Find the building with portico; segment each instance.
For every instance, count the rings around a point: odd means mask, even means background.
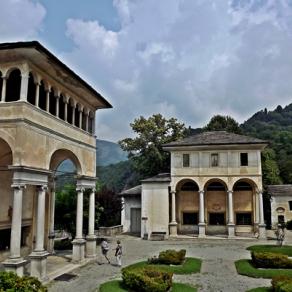
[[[164,145],[163,149],[170,152],[171,160],[170,173],[158,175],[141,181],[141,186],[120,193],[124,202],[124,208],[122,212],[122,224],[125,225],[124,232],[131,232],[134,223],[140,220],[140,233],[142,238],[150,239],[158,236],[166,238],[183,234],[189,234],[201,237],[208,235],[225,235],[232,238],[237,235],[265,237],[265,226],[263,206],[261,152],[266,147],[267,142],[256,138],[220,131],[201,133]],[[140,207],[140,212],[130,210],[132,205],[137,211]]]
[[[76,167],[77,187],[76,235],[73,241],[73,251],[72,258],[73,262],[82,262],[85,257],[96,257],[96,238],[94,232],[96,165],[95,110],[112,107],[104,97],[94,89],[39,43],[31,42],[5,43],[0,45],[0,196],[1,200],[0,209],[0,259],[6,270],[12,270],[22,275],[27,262],[30,261],[30,274],[41,279],[46,278],[46,262],[48,254],[53,251],[54,233],[54,215],[55,195],[54,182],[56,169],[65,159],[70,159]],[[88,233],[85,238],[83,231],[83,195],[85,189],[90,189]]]

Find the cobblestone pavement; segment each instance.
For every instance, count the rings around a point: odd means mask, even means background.
[[[238,275],[235,268],[234,261],[244,258],[249,258],[250,254],[246,249],[248,246],[259,243],[259,241],[250,239],[193,239],[160,241],[145,241],[138,238],[127,236],[121,236],[124,253],[123,260],[123,266],[131,264],[135,262],[147,259],[148,257],[159,253],[159,251],[171,248],[174,249],[179,249],[183,248],[187,250],[187,256],[202,258],[203,262],[200,274],[186,275],[175,275],[175,281],[187,283],[198,286],[200,291],[216,292],[225,291],[230,292],[242,292],[255,287],[270,285],[270,279],[256,279]],[[76,278],[68,282],[60,282],[54,281],[49,284],[49,292],[67,292],[80,291],[87,292],[95,291],[101,283],[114,279],[120,278],[120,268],[113,265],[105,264],[99,265],[102,258],[100,255],[96,262],[75,270],[71,273],[78,274]],[[114,261],[114,250],[110,254]],[[113,249],[115,245],[115,241],[110,244]]]

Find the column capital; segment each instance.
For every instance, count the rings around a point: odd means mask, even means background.
[[[0,77],[4,80],[7,80],[9,78],[5,75],[4,75]]]
[[[96,188],[92,188],[91,191],[91,193],[95,193],[96,192]]]
[[[176,191],[175,190],[171,190],[170,193],[172,194],[176,194]]]
[[[263,194],[263,192],[260,188],[259,190],[257,190],[258,195],[259,194]]]
[[[200,190],[197,192],[204,194],[206,192],[204,190]]]
[[[80,104],[78,104],[78,110],[79,112],[83,112],[84,106]]]
[[[227,190],[227,193],[233,193],[233,190]]]
[[[48,186],[46,185],[41,185],[37,186],[37,189],[40,191],[47,191],[48,190]]]
[[[26,185],[24,184],[20,184],[14,183],[10,186],[15,189],[20,189],[18,190],[22,189],[25,189],[26,187]]]
[[[82,194],[85,190],[85,187],[77,187],[76,190],[78,192],[82,192]]]

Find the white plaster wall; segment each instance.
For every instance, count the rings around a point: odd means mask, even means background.
[[[131,208],[141,208],[141,197],[124,197],[124,208],[122,211],[122,220],[121,224],[123,225],[123,232],[130,232],[131,218]]]
[[[146,229],[142,224],[141,233],[142,237],[144,236],[145,228],[148,234],[149,238],[152,232],[165,232],[167,237],[169,233],[168,229],[169,219],[169,193],[168,189],[169,183],[142,183],[142,217],[147,217]]]

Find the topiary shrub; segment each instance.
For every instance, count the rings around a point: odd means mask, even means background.
[[[273,291],[278,292],[292,292],[292,278],[288,276],[280,276],[282,275],[274,277],[273,276],[272,283],[271,281],[272,285]]]
[[[132,291],[151,292],[164,292],[169,290],[172,286],[172,278],[173,274],[169,272],[159,271],[155,269],[151,268],[145,268],[141,269],[122,269],[122,275],[123,283],[128,289]]]
[[[260,268],[270,268],[283,269],[292,268],[292,260],[289,259],[287,255],[280,254],[276,253],[264,252],[254,252],[254,250],[251,254],[252,258],[252,262],[255,267]]]
[[[187,250],[183,249],[179,251],[173,250],[168,250],[160,252],[159,255],[158,260],[159,258],[159,263],[162,264],[171,265],[169,264],[176,265],[182,265],[185,260],[186,251]]]
[[[19,292],[46,292],[48,291],[46,287],[41,284],[41,283],[37,278],[25,276],[21,277],[12,272],[0,272],[0,291]]]

